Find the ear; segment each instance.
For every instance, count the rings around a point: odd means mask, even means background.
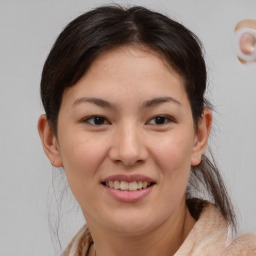
[[[202,155],[205,151],[211,128],[212,120],[212,113],[210,109],[206,108],[205,108],[202,116],[198,123],[198,127],[195,134],[195,137],[193,149],[191,160],[191,166],[195,166],[199,164],[200,164]]]
[[[45,114],[44,114],[42,115],[41,115],[38,121],[38,130],[41,140],[44,151],[50,161],[53,166],[58,167],[63,167],[60,155],[58,141],[56,135],[54,135],[51,129],[49,123]]]

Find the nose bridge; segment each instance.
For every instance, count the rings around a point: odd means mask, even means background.
[[[143,135],[140,128],[135,121],[124,121],[116,127],[116,129],[110,153],[112,160],[116,161],[121,162],[125,165],[132,165],[138,162],[145,160],[147,154],[146,149],[144,144]]]

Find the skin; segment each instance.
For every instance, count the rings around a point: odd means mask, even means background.
[[[195,223],[186,206],[185,199],[185,194],[191,166],[199,164],[206,147],[211,125],[212,115],[206,108],[198,124],[198,128],[195,132],[190,104],[185,91],[182,78],[167,65],[160,56],[148,49],[137,46],[126,46],[109,51],[99,56],[86,73],[73,87],[67,89],[64,94],[58,118],[57,135],[52,133],[45,115],[41,116],[38,123],[38,128],[44,149],[46,154],[55,167],[64,167],[69,185],[73,193],[80,205],[95,242],[90,251],[90,255],[94,255],[96,249],[97,256],[132,255],[158,255],[169,256],[175,253],[180,246]],[[103,179],[116,174],[130,175],[135,174],[145,175],[156,181],[151,191],[147,196],[136,202],[122,202],[112,197],[101,183]],[[105,117],[100,125],[95,125],[93,115],[99,115]],[[87,98],[96,98],[106,101],[111,106],[104,106]],[[162,116],[158,125],[155,117]],[[165,98],[160,101],[151,101],[157,98]],[[172,99],[166,100],[167,96]]]

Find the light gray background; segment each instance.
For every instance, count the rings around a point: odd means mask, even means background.
[[[41,70],[47,55],[56,37],[65,25],[78,15],[101,3],[110,3],[110,1],[62,1],[29,1],[21,0],[13,1],[0,1],[0,80],[1,84],[0,101],[0,164],[1,168],[0,189],[0,256],[55,255],[48,226],[48,206],[53,199],[51,178],[53,172],[61,172],[53,169],[43,153],[37,132],[37,119],[43,111],[39,96],[39,87]],[[205,47],[208,67],[210,88],[209,95],[216,107],[214,131],[211,141],[216,157],[235,205],[239,213],[241,232],[256,232],[256,185],[256,168],[255,164],[256,156],[256,64],[242,65],[237,61],[234,50],[233,30],[237,22],[245,18],[256,18],[256,0],[207,1],[203,0],[162,0],[138,1],[115,1],[119,3],[126,3],[144,5],[167,14],[186,25],[200,37]],[[63,211],[67,216],[60,224],[66,228],[61,229],[64,246],[82,224],[83,220],[72,203],[68,211]],[[61,186],[61,181],[56,186]]]

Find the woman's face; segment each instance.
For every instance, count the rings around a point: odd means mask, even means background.
[[[195,133],[191,110],[181,77],[174,71],[155,53],[149,50],[136,47],[123,47],[106,52],[98,57],[83,77],[72,87],[67,89],[64,94],[58,118],[58,127],[57,146],[61,163],[65,170],[70,188],[80,205],[88,224],[109,230],[125,233],[139,232],[147,232],[177,216],[184,210],[185,200],[185,194],[191,166],[199,163],[205,146],[201,145],[202,136]]]

